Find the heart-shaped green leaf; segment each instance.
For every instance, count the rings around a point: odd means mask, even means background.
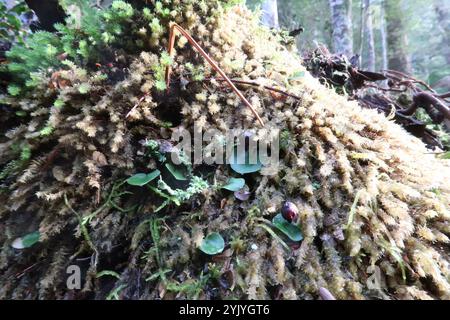
[[[302,237],[301,231],[298,226],[294,225],[283,218],[282,214],[280,213],[273,218],[272,222],[275,227],[287,236],[293,241],[297,242],[303,240],[303,235]]]
[[[224,240],[220,234],[216,232],[210,234],[205,238],[204,238],[200,246],[200,250],[209,255],[215,255],[221,253],[224,249],[225,244]]]
[[[129,185],[136,186],[143,186],[153,180],[160,175],[160,171],[158,170],[154,170],[154,171],[148,174],[143,173],[139,173],[134,175],[126,180],[126,181]]]
[[[230,159],[230,165],[232,169],[236,172],[240,174],[246,174],[256,172],[262,169],[262,165],[259,161],[259,159],[257,159],[256,163],[251,163],[250,161],[250,157],[248,152],[244,152],[239,154],[236,154],[236,149],[233,155]]]
[[[238,191],[242,189],[244,187],[245,183],[245,179],[241,178],[230,178],[230,179],[226,185],[222,186],[222,188],[231,191]]]
[[[39,231],[35,231],[22,237],[20,237],[14,240],[12,244],[12,247],[16,249],[21,249],[28,248],[32,246],[38,242],[40,238],[40,233]]]
[[[186,172],[186,169],[181,166],[176,166],[171,163],[166,163],[165,166],[168,170],[174,177],[175,179],[180,181],[184,181],[188,180]]]

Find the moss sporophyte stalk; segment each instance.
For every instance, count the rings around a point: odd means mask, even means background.
[[[402,128],[374,110],[363,109],[356,103],[324,86],[307,71],[297,53],[286,47],[277,33],[260,26],[257,17],[238,2],[213,0],[114,1],[104,9],[83,1],[61,1],[68,17],[55,27],[58,33],[36,32],[12,47],[7,56],[8,88],[0,93],[2,101],[0,155],[0,298],[57,299],[316,299],[320,297],[340,299],[450,299],[450,259],[446,250],[450,233],[450,168],[447,160],[430,155],[425,146]],[[215,64],[210,64],[185,37],[174,37],[172,56],[168,51],[170,27],[174,22],[187,32]],[[81,291],[68,290],[64,275],[70,265],[77,265],[81,272]],[[242,141],[226,137],[237,128]],[[165,77],[168,65],[171,71],[170,81]],[[233,87],[220,73],[226,74]]]

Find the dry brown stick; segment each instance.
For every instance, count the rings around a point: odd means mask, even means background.
[[[422,85],[430,91],[435,94],[436,94],[436,91],[429,86],[428,84],[421,80],[419,80],[413,77],[402,72],[401,72],[394,70],[383,70],[383,71],[395,74],[407,79],[411,80]]]
[[[262,87],[267,90],[271,91],[299,100],[302,98],[298,96],[276,88],[264,85]],[[239,80],[231,79],[232,82],[236,84],[253,86],[254,87],[261,87],[261,86],[258,82]],[[227,80],[221,79],[216,79],[214,80],[222,82]],[[210,81],[213,79],[208,79],[205,81]]]
[[[404,92],[407,90],[405,89],[388,88],[383,88],[376,85],[368,84],[365,86],[369,87],[374,88],[381,91],[390,92]]]
[[[381,71],[386,72],[394,74],[398,76],[401,76],[403,78],[409,78],[407,77],[409,76],[404,73],[399,71],[388,69],[384,70]]]
[[[127,114],[126,117],[127,119],[131,114],[142,102],[146,97],[147,95],[148,97],[148,93],[147,93],[143,95],[133,107]]]
[[[264,127],[264,123],[263,121],[255,109],[228,77],[218,65],[189,34],[189,33],[176,23],[171,23],[170,28],[169,43],[168,52],[170,57],[173,57],[174,51],[175,31],[180,32],[188,41],[205,59],[221,76],[228,84],[244,103],[250,109],[257,119],[260,124]],[[170,86],[171,66],[169,65],[166,69],[166,80],[167,90],[169,90]]]
[[[45,260],[47,259],[43,259],[43,260],[37,262],[28,267],[22,271],[18,273],[15,275],[16,279],[19,279],[20,278],[32,269],[37,265],[41,263]]]
[[[399,82],[403,81],[402,80],[402,78],[398,77],[398,76],[386,73],[385,74],[385,75],[388,79],[393,80]]]
[[[450,92],[445,93],[437,96],[440,97],[438,98],[445,99],[450,98]]]

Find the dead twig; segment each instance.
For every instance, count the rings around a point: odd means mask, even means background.
[[[148,93],[147,93],[143,95],[133,107],[127,114],[126,117],[127,119],[134,111],[144,100],[148,95]]]
[[[22,277],[28,272],[36,266],[43,262],[45,259],[42,260],[37,262],[28,267],[21,272],[16,274],[16,276],[15,274],[16,279],[20,279]]]
[[[212,67],[213,69],[217,71],[220,75],[228,84],[232,89],[240,98],[244,103],[252,112],[255,116],[260,124],[264,127],[264,123],[263,121],[255,109],[228,77],[218,65],[189,34],[189,33],[176,23],[171,23],[170,28],[169,42],[168,51],[170,57],[174,57],[174,47],[176,32],[177,31],[186,38],[191,45],[197,50]],[[170,87],[171,67],[169,64],[166,69],[166,75],[165,73],[167,89],[168,91]]]
[[[368,87],[370,87],[381,91],[388,92],[404,92],[407,90],[405,89],[388,88],[383,88],[376,85],[368,84],[365,85]]]
[[[275,92],[283,95],[289,97],[299,100],[302,98],[298,96],[276,88],[264,85],[262,87],[259,83],[251,81],[247,81],[241,80],[231,79],[232,82],[239,85],[245,85],[255,87],[261,87],[269,91]],[[221,79],[215,79],[215,81],[222,82],[227,80]],[[210,81],[214,79],[212,79],[207,79],[203,81]]]
[[[403,78],[410,80],[423,86],[434,94],[436,94],[436,91],[429,86],[428,84],[421,80],[415,78],[402,72],[401,72],[394,70],[382,70],[385,72],[397,75],[402,77]]]

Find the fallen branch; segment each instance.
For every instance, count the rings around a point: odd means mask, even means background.
[[[421,80],[419,80],[411,76],[401,72],[393,70],[383,70],[384,72],[397,75],[409,80],[415,83],[417,83],[423,86],[434,94],[436,94],[436,91],[429,86],[428,84]]]
[[[438,96],[439,98],[444,99],[450,98],[450,92],[448,92],[443,94],[442,94]]]
[[[450,109],[440,100],[433,95],[427,92],[421,92],[416,94],[415,94],[413,98],[413,102],[411,106],[401,111],[404,115],[413,115],[419,107],[423,107],[429,113],[431,106],[435,107],[444,117],[450,120]]]

